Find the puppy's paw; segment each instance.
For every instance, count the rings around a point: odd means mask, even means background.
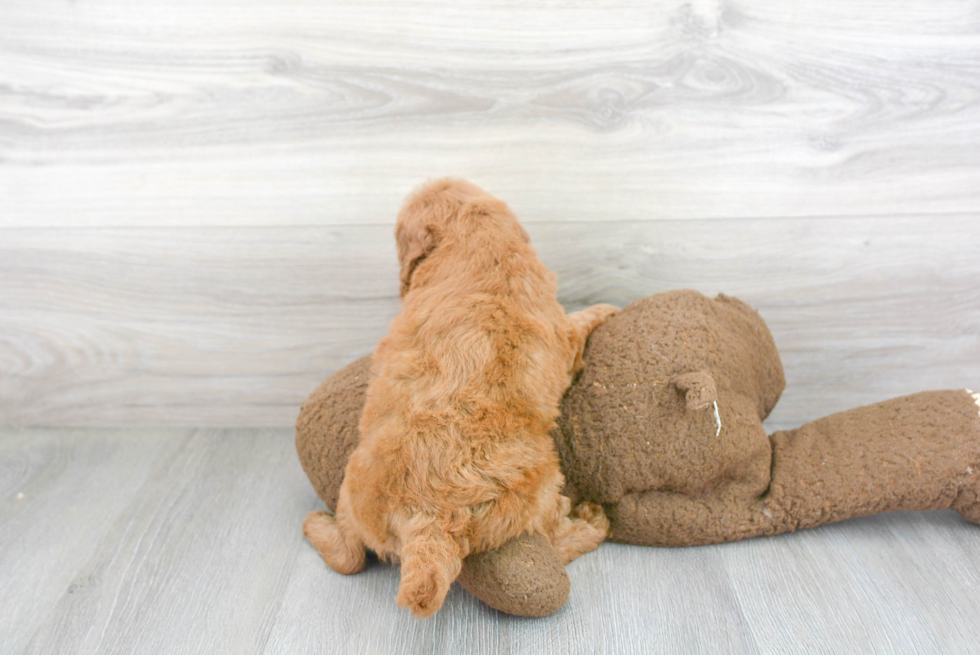
[[[303,523],[302,528],[304,533],[311,542],[319,541],[324,538],[328,534],[336,530],[336,524],[335,517],[328,512],[320,510],[309,512]]]
[[[363,546],[354,539],[345,539],[338,527],[334,516],[324,511],[313,511],[308,514],[303,524],[303,531],[307,538],[323,559],[326,564],[339,573],[344,574],[352,574],[361,571],[364,567],[366,560],[366,554]]]
[[[584,502],[577,505],[575,509],[575,514],[577,518],[587,523],[605,536],[608,532],[610,527],[609,521],[600,505],[590,502]]]
[[[594,312],[597,321],[601,323],[619,313],[621,309],[609,304],[598,304],[590,307],[589,310]]]

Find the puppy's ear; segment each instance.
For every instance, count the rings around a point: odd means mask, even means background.
[[[403,298],[411,287],[412,277],[416,269],[435,248],[441,237],[436,227],[432,225],[422,225],[410,227],[404,224],[400,224],[396,232],[396,237],[400,266],[400,294]]]
[[[443,231],[456,222],[463,207],[468,201],[485,195],[482,190],[468,182],[461,180],[446,178],[424,184],[407,198],[399,214],[395,233],[401,269],[400,277],[402,298],[411,287],[413,274],[422,261],[436,248],[443,235]]]

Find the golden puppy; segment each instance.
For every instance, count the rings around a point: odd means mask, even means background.
[[[526,532],[543,533],[565,563],[597,547],[608,533],[608,522],[599,505],[582,504],[571,518],[569,500],[560,494],[564,482],[550,433],[558,416],[560,400],[581,365],[582,350],[591,331],[618,309],[602,304],[566,316],[556,297],[556,277],[539,261],[527,234],[505,204],[468,182],[448,179],[429,183],[408,198],[397,219],[396,236],[401,272],[402,311],[374,352],[372,377],[359,427],[360,440],[347,465],[334,518],[326,512],[310,512],[303,530],[330,568],[349,575],[363,569],[366,548],[401,562],[401,579],[397,602],[424,617],[438,611],[467,554],[493,549]]]

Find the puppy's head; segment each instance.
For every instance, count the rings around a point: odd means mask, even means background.
[[[413,275],[418,267],[440,244],[446,237],[464,238],[469,232],[492,225],[503,233],[513,233],[525,241],[529,241],[528,236],[504,203],[491,196],[475,185],[464,180],[446,178],[425,184],[407,198],[398,216],[395,233],[400,267],[401,297],[405,295],[411,287]]]

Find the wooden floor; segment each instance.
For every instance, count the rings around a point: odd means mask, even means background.
[[[453,589],[443,610],[430,620],[417,620],[394,604],[398,570],[376,563],[357,576],[344,577],[328,570],[300,533],[304,513],[320,506],[296,459],[291,430],[187,429],[28,429],[0,431],[0,652],[5,654],[140,653],[383,653],[387,655],[425,653],[674,653],[976,653],[980,608],[980,530],[951,512],[886,514],[777,537],[709,547],[662,549],[606,544],[568,566],[573,589],[567,606],[544,619],[513,618],[486,608],[458,586]]]

